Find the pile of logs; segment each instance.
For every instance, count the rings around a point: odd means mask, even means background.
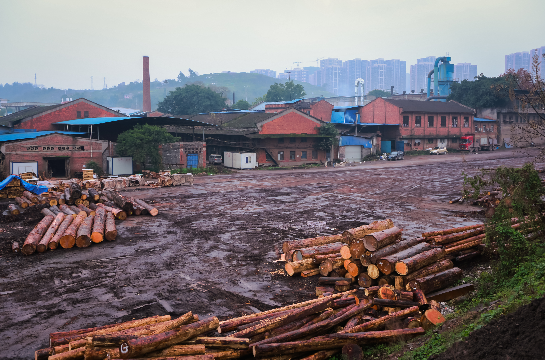
[[[1,190],[0,191],[0,199],[5,198],[9,198],[11,199],[22,196],[22,195],[25,190],[25,189],[22,185],[20,180],[16,178],[13,179],[13,180],[6,185],[6,187]]]
[[[220,322],[216,316],[201,320],[190,312],[176,319],[166,316],[158,316],[98,327],[60,332],[50,333],[50,347],[35,351],[36,360],[99,359],[206,359],[267,358],[271,357],[290,358],[295,356],[309,360],[326,359],[338,353],[362,353],[360,345],[375,344],[409,339],[422,334],[428,329],[445,321],[434,301],[428,301],[422,291],[408,292],[395,292],[386,287],[362,291],[349,291],[283,307],[227,320]]]

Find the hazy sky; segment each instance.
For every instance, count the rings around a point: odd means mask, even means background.
[[[399,59],[407,61],[407,69],[421,57],[450,55],[454,63],[469,62],[478,65],[478,72],[490,76],[496,76],[504,71],[504,54],[545,46],[545,0],[315,0],[201,0],[195,1],[177,0],[90,0],[0,0],[0,83],[33,82],[35,72],[38,83],[49,87],[82,89],[91,87],[91,76],[94,76],[94,89],[102,89],[105,76],[108,86],[142,79],[142,55],[149,55],[151,79],[175,78],[181,69],[186,74],[189,67],[201,74],[225,71],[245,72],[258,68],[269,68],[279,72],[296,66],[294,62],[301,62],[301,66],[316,66],[316,59],[331,57],[342,59]]]

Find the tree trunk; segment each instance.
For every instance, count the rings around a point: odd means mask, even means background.
[[[306,270],[301,272],[301,276],[304,277],[309,277],[317,275],[321,274],[320,273],[320,269],[318,268],[313,268],[315,269]]]
[[[330,244],[343,241],[342,234],[326,236],[290,241],[284,241],[282,248],[284,254],[286,254],[291,250],[295,250],[303,248],[318,246],[323,245]]]
[[[446,270],[453,268],[453,264],[451,260],[447,259],[443,259],[439,261],[421,269],[409,274],[404,277],[405,283],[406,284],[413,280]]]
[[[341,258],[336,258],[334,259],[328,259],[320,263],[320,273],[322,276],[326,276],[333,270],[342,266],[343,266],[344,260]]]
[[[376,264],[378,260],[397,253],[410,248],[414,246],[424,242],[426,240],[421,237],[420,238],[416,238],[404,240],[397,242],[382,248],[370,254],[370,260],[372,264]]]
[[[419,303],[411,301],[402,300],[398,300],[380,299],[374,298],[372,301],[374,306],[375,305],[376,305],[384,307],[392,307],[407,308],[420,305],[419,304]]]
[[[8,207],[10,215],[19,215],[20,213],[20,211],[16,204],[9,204]]]
[[[361,264],[359,260],[353,260],[355,261],[351,261],[347,266],[347,270],[350,275],[355,278],[360,274],[360,273],[365,271],[365,269]]]
[[[380,275],[380,273],[379,269],[376,265],[372,265],[372,264],[367,267],[367,273],[371,279],[378,279]]]
[[[74,360],[83,359],[84,357],[85,352],[86,348],[84,347],[80,347],[82,348],[79,348],[58,354],[50,356],[48,360]]]
[[[459,245],[445,249],[445,254],[450,254],[455,253],[459,251],[469,249],[477,246],[481,244],[482,244],[484,237],[476,236],[475,239],[471,240]]]
[[[62,212],[57,206],[50,206],[49,209],[51,211],[55,214],[55,217],[58,213],[62,213]]]
[[[422,290],[425,294],[445,288],[452,285],[458,280],[462,278],[463,274],[462,270],[456,267],[455,268],[449,269],[439,273],[437,273],[410,281],[407,286],[414,290],[418,289]]]
[[[82,190],[80,185],[78,183],[74,182],[73,181],[70,185],[69,189],[70,199],[71,201],[75,201],[77,199],[81,199],[82,194]]]
[[[41,213],[45,216],[54,216],[55,218],[56,214],[51,211],[51,210],[47,208],[43,208],[41,211]]]
[[[29,203],[21,197],[16,197],[15,200],[20,207],[24,209],[26,209],[29,205]]]
[[[66,230],[70,225],[74,219],[73,217],[69,215],[65,215],[63,221],[57,230],[55,234],[49,242],[48,244],[48,248],[52,250],[56,249],[60,240],[60,239],[64,234]]]
[[[128,213],[134,211],[134,207],[132,203],[126,198],[120,194],[116,192],[110,192],[111,196],[114,203],[120,208]]]
[[[113,214],[117,219],[122,221],[126,219],[127,217],[127,213],[124,211],[120,209],[110,207],[105,205],[100,205],[107,211],[113,213]]]
[[[405,259],[396,262],[395,267],[396,272],[401,275],[406,275],[441,259],[445,256],[445,251],[442,249],[435,249],[429,250]]]
[[[401,239],[402,230],[394,226],[394,227],[384,230],[366,235],[363,239],[364,245],[367,250],[371,251],[375,251],[393,243],[396,241]]]
[[[117,235],[117,232],[115,222],[114,214],[110,212],[109,211],[106,215],[105,228],[105,236],[106,240],[112,241],[116,239]]]
[[[484,231],[484,227],[481,227],[467,232],[450,234],[451,235],[438,236],[434,238],[434,242],[435,244],[444,245],[452,243],[472,237],[478,235],[482,234]]]
[[[79,247],[86,247],[90,246],[92,242],[91,239],[92,226],[93,224],[94,216],[90,216],[86,217],[80,226],[77,232],[76,242],[76,246]]]
[[[59,208],[60,210],[67,215],[71,215],[71,216],[75,217],[78,215],[72,210],[71,210],[69,206],[65,204],[63,204],[59,206]]]
[[[453,299],[467,294],[475,289],[474,284],[465,284],[458,286],[449,288],[437,291],[429,294],[428,298],[435,301],[442,302],[448,301]]]
[[[327,360],[329,359],[339,352],[338,348],[333,350],[325,350],[317,352],[314,354],[303,358],[300,360]],[[288,360],[292,358],[292,356],[286,355]],[[276,359],[276,357],[274,358],[269,358],[272,359]]]
[[[100,199],[100,196],[96,190],[92,188],[90,188],[89,190],[88,188],[88,193],[91,200],[96,202],[97,201]]]
[[[37,246],[37,251],[39,252],[43,252],[48,249],[48,245],[51,240],[64,220],[64,219],[66,215],[62,213],[59,213],[54,219],[47,231],[44,235],[40,241]]]
[[[345,231],[342,235],[346,240],[347,243],[351,243],[355,240],[359,239],[363,239],[364,236],[373,232],[379,231],[383,230],[388,229],[394,226],[392,220],[387,219],[385,220],[376,221],[368,225],[365,225]]]
[[[411,257],[418,254],[432,249],[432,246],[426,243],[420,243],[397,253],[395,253],[383,258],[381,258],[376,262],[376,266],[380,269],[380,271],[386,275],[391,274],[395,269],[395,263],[403,259]]]
[[[92,232],[91,236],[91,240],[95,243],[99,243],[103,241],[104,237],[104,233],[106,218],[106,210],[102,207],[98,208],[95,214]]]
[[[376,281],[370,277],[367,273],[360,273],[358,276],[358,283],[360,286],[361,287],[368,288],[376,284]]]
[[[26,255],[29,255],[35,252],[37,245],[41,239],[43,235],[54,220],[56,218],[53,216],[45,216],[34,228],[27,237],[23,245],[21,252]]]
[[[49,356],[55,355],[54,354],[54,348],[50,347],[49,348],[41,349],[35,351],[35,360],[48,360]]]
[[[468,226],[449,229],[430,232],[424,233],[423,232],[422,237],[429,238],[427,237],[441,236],[456,233],[462,232],[478,228],[484,226],[481,224],[477,224],[479,225],[474,225]]]
[[[380,327],[388,322],[395,321],[399,321],[407,317],[412,316],[419,314],[419,310],[418,306],[414,306],[394,313],[368,322],[357,326],[350,329],[346,331],[341,331],[341,333],[357,333],[364,332]]]
[[[82,204],[81,204],[76,207],[81,211],[82,211],[86,212],[87,216],[96,215],[96,212],[90,209],[84,205]]]
[[[158,214],[158,210],[154,207],[148,204],[144,201],[139,199],[134,199],[135,202],[139,205],[146,209],[151,216],[155,216]]]
[[[155,351],[163,349],[204,333],[217,329],[219,325],[219,321],[216,316],[207,319],[199,321],[189,325],[183,326],[178,329],[158,334],[127,341],[127,342],[120,345],[120,352],[121,358],[125,359],[133,357],[139,357],[142,355]]]
[[[340,250],[343,245],[342,243],[333,243],[319,246],[304,248],[299,249],[294,251],[293,256],[293,261],[300,261],[309,258],[313,258],[318,255],[322,255],[337,254]]]
[[[82,211],[74,220],[66,230],[62,236],[59,241],[60,245],[64,248],[71,248],[75,245],[76,239],[77,231],[85,218],[86,218],[86,214]]]

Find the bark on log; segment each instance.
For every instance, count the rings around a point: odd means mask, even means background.
[[[151,358],[159,357],[193,355],[202,355],[206,353],[205,345],[199,344],[193,345],[175,345],[167,348],[160,351],[150,353],[145,356]]]
[[[207,347],[212,348],[221,348],[242,349],[248,349],[249,345],[249,338],[221,337],[197,337],[195,340],[195,344],[203,344]]]
[[[381,299],[391,300],[395,300],[396,298],[396,296],[393,290],[388,286],[380,286],[377,292],[377,296]]]
[[[446,235],[456,233],[462,232],[478,228],[484,226],[481,224],[476,224],[478,225],[474,225],[468,226],[455,228],[443,230],[428,232],[422,234],[422,237],[430,237]]]
[[[351,261],[347,266],[347,269],[346,269],[350,275],[354,278],[356,278],[360,273],[365,272],[365,268],[362,266],[360,261],[358,260],[353,260],[355,261]]]
[[[57,230],[55,234],[51,239],[48,244],[48,248],[52,250],[56,249],[61,238],[64,234],[66,230],[70,225],[74,219],[71,215],[65,215],[63,221]]]
[[[17,197],[14,199],[20,207],[24,209],[28,207],[29,207],[29,203],[24,199],[21,197]]]
[[[414,317],[407,317],[403,322],[403,327],[411,329],[420,327],[421,325],[420,321],[418,318]]]
[[[425,242],[425,238],[421,237],[419,238],[415,238],[403,240],[392,244],[378,250],[370,254],[370,260],[372,264],[376,264],[379,260],[388,256],[395,254],[419,244]]]
[[[54,206],[50,206],[49,209],[51,211],[56,215],[59,213],[63,213],[62,212],[55,204]]]
[[[453,264],[451,260],[447,259],[443,259],[430,265],[409,274],[404,277],[405,283],[406,284],[413,280],[446,270],[453,268]]]
[[[472,251],[468,253],[458,256],[457,256],[455,260],[458,262],[461,262],[469,260],[481,255],[483,253],[479,250],[475,250],[477,251]]]
[[[428,301],[423,291],[419,289],[415,289],[413,292],[414,296],[414,299],[419,305],[423,305],[428,304]]]
[[[381,276],[377,279],[378,283],[378,286],[390,285],[394,285],[394,277],[386,275],[382,276]]]
[[[79,348],[58,354],[53,355],[49,357],[49,360],[77,360],[84,359],[85,347],[80,347],[82,348]]]
[[[194,316],[191,311],[181,316],[174,320],[165,322],[160,324],[152,331],[150,335],[153,335],[172,330],[179,327],[195,322],[194,320]]]
[[[300,273],[305,270],[309,270],[314,268],[315,267],[314,260],[312,259],[305,259],[305,260],[293,262],[287,262],[285,265],[285,269],[286,273],[290,276],[292,276],[295,274]]]
[[[309,258],[313,258],[318,255],[322,255],[335,254],[339,253],[340,250],[344,243],[333,243],[324,245],[305,248],[302,248],[294,251],[292,261],[300,261]]]
[[[106,334],[102,335],[94,335],[87,338],[87,345],[90,345],[92,347],[116,347],[129,340],[138,338],[138,336],[132,335],[115,335]]]
[[[345,242],[350,243],[358,239],[362,239],[366,235],[370,233],[383,230],[388,229],[394,226],[394,225],[391,219],[376,221],[368,225],[365,225],[345,231],[344,231],[342,235],[346,240]]]
[[[350,288],[351,281],[343,280],[339,281],[338,280],[335,284],[335,290],[338,291],[348,291]]]
[[[394,226],[394,227],[384,230],[377,232],[372,233],[364,236],[363,241],[365,248],[370,251],[375,251],[385,247],[401,239],[402,230]]]
[[[191,338],[218,328],[219,324],[217,317],[211,317],[180,328],[176,330],[170,330],[170,331],[129,341],[119,346],[121,358],[128,359],[126,358],[136,357],[174,345]]]
[[[64,213],[67,215],[71,215],[71,216],[75,217],[78,215],[72,210],[71,210],[69,206],[65,204],[61,204],[63,205],[59,205],[59,209]]]
[[[303,358],[300,360],[327,360],[339,352],[339,350],[338,349],[335,349],[331,350],[325,350],[317,352],[314,354]],[[285,355],[288,357],[289,360],[293,357],[289,355]]]
[[[35,360],[48,360],[49,356],[54,355],[54,348],[50,347],[48,348],[40,349],[36,351],[35,352]]]
[[[86,206],[82,204],[81,204],[77,206],[80,211],[82,211],[86,212],[87,216],[96,215],[96,212],[90,209]]]
[[[436,249],[428,250],[414,256],[396,262],[395,267],[396,272],[401,275],[406,275],[441,259],[445,256],[445,250],[438,248]]]
[[[435,244],[444,245],[452,243],[469,238],[475,236],[482,234],[484,231],[484,227],[481,227],[467,232],[450,234],[451,235],[438,236],[434,238],[434,242]]]
[[[341,234],[336,235],[326,236],[290,241],[284,241],[282,247],[283,253],[286,254],[291,250],[295,250],[303,248],[311,247],[329,244],[339,242],[343,242],[343,238]]]
[[[416,315],[420,312],[418,306],[414,306],[394,313],[362,324],[352,328],[346,331],[341,331],[341,333],[356,333],[368,331],[379,327],[391,321],[397,321],[402,320],[407,317]]]
[[[64,191],[64,197],[66,204],[72,204],[74,203],[74,199],[70,196],[70,192],[69,188],[65,188]]]
[[[483,243],[483,238],[485,237],[481,238],[476,237],[477,239],[471,241],[457,246],[445,249],[445,253],[448,254],[452,254],[457,252],[463,250],[469,249],[477,246]]]
[[[110,194],[114,203],[120,208],[128,213],[134,211],[134,207],[132,203],[126,198],[120,194],[116,192],[111,192]]]
[[[85,218],[86,218],[86,214],[82,211],[73,221],[70,225],[66,230],[63,235],[59,240],[60,245],[64,248],[71,248],[75,245],[77,233],[77,231]]]
[[[329,275],[332,277],[346,277],[346,275],[348,271],[342,267],[340,267],[336,269],[333,269]]]
[[[374,306],[375,305],[376,305],[384,307],[392,307],[407,308],[415,306],[418,306],[419,304],[418,302],[402,300],[396,300],[382,299],[374,298],[372,301]]]
[[[361,287],[367,288],[372,286],[376,284],[376,281],[370,277],[367,273],[360,273],[358,276],[358,283],[360,286]]]
[[[21,252],[20,251],[20,247],[18,242],[13,242],[12,245],[12,252],[17,253]]]
[[[74,205],[70,205],[69,208],[77,215],[79,215],[79,213],[84,212],[85,212],[86,217],[88,215],[85,211],[81,210],[78,206]]]
[[[457,247],[460,245],[468,243],[473,242],[476,240],[483,239],[486,237],[486,234],[481,234],[479,235],[465,239],[452,243],[444,245],[445,248],[447,249],[455,247]]]
[[[46,249],[47,251],[48,245],[49,243],[66,217],[66,215],[62,213],[59,213],[54,219],[52,223],[50,225],[47,231],[37,245],[37,251],[40,252],[45,252]]]
[[[95,215],[92,230],[91,239],[94,243],[98,243],[102,242],[104,238],[104,234],[106,219],[106,211],[102,206],[95,211]]]
[[[315,269],[306,270],[301,272],[301,276],[304,277],[308,277],[318,275],[320,274],[320,269],[318,268],[313,268]]]
[[[106,240],[112,241],[116,239],[117,235],[117,230],[116,228],[114,214],[110,212],[109,211],[106,215],[105,228],[105,233],[104,238],[105,236]]]
[[[117,219],[122,221],[126,219],[127,217],[127,213],[124,211],[120,209],[115,208],[104,205],[100,205],[108,212],[111,212]]]
[[[332,260],[336,259],[341,258],[341,254],[339,253],[337,253],[335,254],[317,255],[313,258],[315,259],[315,263],[319,264],[324,261],[328,259],[332,259]]]
[[[380,273],[379,268],[375,265],[372,264],[367,267],[367,273],[371,279],[378,279],[380,275]]]
[[[55,218],[56,214],[49,209],[47,208],[43,208],[41,211],[41,213],[45,216],[54,216]]]
[[[77,233],[76,242],[76,246],[81,248],[82,247],[86,247],[90,246],[92,242],[91,239],[92,226],[93,224],[94,216],[91,215],[86,217],[78,229]]]
[[[39,201],[35,194],[32,193],[28,191],[23,191],[23,196],[30,200],[32,202],[36,204],[40,202]]]
[[[320,273],[322,276],[326,276],[333,270],[342,266],[343,266],[344,260],[345,259],[339,258],[335,258],[331,259],[328,259],[320,263]]]
[[[77,199],[81,199],[82,194],[82,190],[80,185],[78,183],[74,182],[73,181],[70,185],[69,190],[70,198],[73,202],[74,201]]]
[[[461,296],[468,294],[474,290],[474,284],[464,284],[459,286],[449,288],[437,291],[429,294],[428,297],[431,300],[442,302],[448,301]]]
[[[58,205],[61,205],[66,204],[66,199],[64,195],[65,194],[60,194],[59,198],[58,199]]]
[[[53,216],[45,216],[34,228],[27,237],[23,245],[21,252],[26,255],[29,255],[35,252],[37,245],[46,231],[54,220],[56,218]]]
[[[361,347],[354,343],[350,343],[343,346],[341,351],[343,360],[363,360],[363,351]]]
[[[94,201],[98,201],[100,198],[100,196],[96,190],[92,188],[91,188],[87,190],[90,198]]]
[[[458,280],[462,278],[463,274],[462,270],[456,267],[451,269],[450,269],[421,278],[419,278],[409,282],[407,286],[414,290],[419,289],[426,293],[430,293],[447,287],[452,285]]]
[[[395,269],[395,263],[403,259],[408,258],[421,253],[432,249],[432,246],[426,243],[419,243],[411,247],[403,250],[397,253],[391,254],[389,256],[381,258],[376,262],[376,266],[380,269],[380,271],[386,275],[391,274]]]
[[[20,213],[20,211],[16,204],[9,204],[8,207],[10,215],[19,215]]]
[[[343,281],[347,280],[343,277],[321,277],[318,279],[318,283],[320,284],[327,285],[333,285],[338,281]]]

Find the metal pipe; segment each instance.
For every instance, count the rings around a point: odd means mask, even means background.
[[[433,72],[436,70],[432,70],[428,73],[427,88],[427,97],[430,98],[430,94],[431,80],[431,75],[435,73]],[[433,94],[436,95],[438,94]]]

